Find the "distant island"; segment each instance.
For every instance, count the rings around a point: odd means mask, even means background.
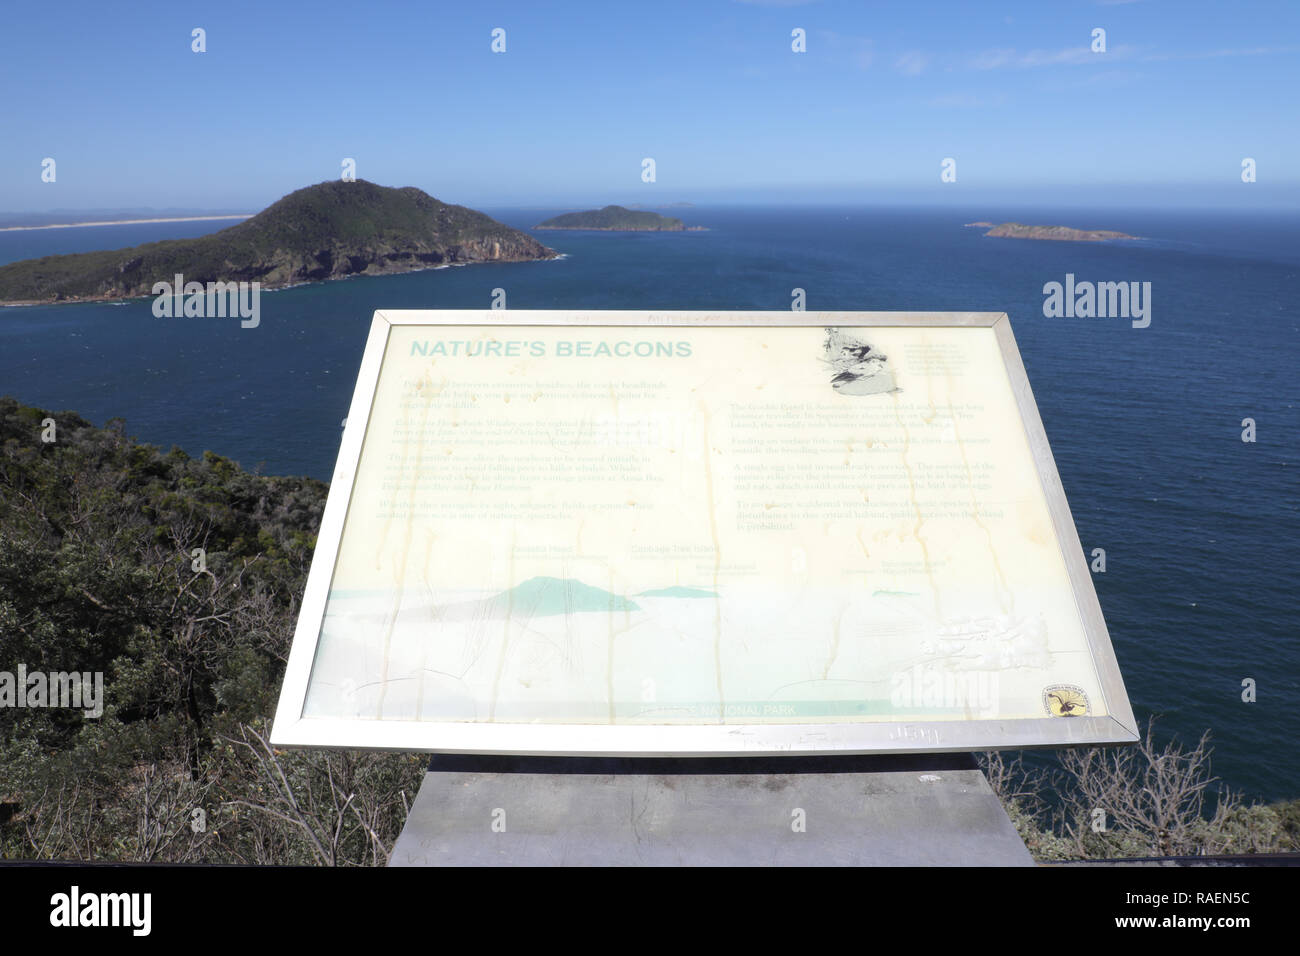
[[[1013,222],[1007,222],[996,226],[992,223],[980,221],[964,224],[968,227],[987,228],[986,237],[1064,241],[1104,241],[1118,239],[1135,239],[1140,238],[1116,231],[1098,230],[1081,230],[1063,226],[1049,226],[1029,225]]]
[[[533,227],[540,230],[559,229],[621,231],[705,231],[704,227],[686,227],[680,219],[642,210],[633,210],[619,205],[609,205],[603,208],[560,215],[547,220]]]
[[[400,273],[462,263],[527,261],[556,258],[558,254],[528,235],[467,207],[445,204],[414,187],[390,188],[360,180],[325,182],[293,192],[244,222],[202,237],[155,242],[125,249],[43,257],[0,266],[0,304],[33,304],[109,300],[151,295],[154,284],[182,274],[187,283],[258,281],[264,290],[352,276]]]

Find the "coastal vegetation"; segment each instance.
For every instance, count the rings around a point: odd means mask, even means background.
[[[266,741],[328,486],[310,478],[259,476],[212,452],[199,457],[132,442],[118,419],[99,429],[73,413],[40,411],[4,397],[0,402],[0,672],[103,672],[103,713],[97,718],[71,708],[0,707],[0,858],[307,864],[383,864],[422,777],[426,761],[417,755],[275,750]]]
[[[993,751],[979,755],[981,766],[1031,855],[1040,862],[1293,853],[1300,850],[1300,799],[1270,804],[1246,802],[1212,774],[1209,731],[1188,746],[1173,738],[1159,740],[1153,718],[1138,743],[1130,747],[1084,747],[1057,751],[1053,765],[1028,766],[1023,755]]]

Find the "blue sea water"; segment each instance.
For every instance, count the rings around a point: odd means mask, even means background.
[[[793,287],[806,289],[808,310],[1004,311],[1009,314],[1085,550],[1105,548],[1108,570],[1093,577],[1138,719],[1159,714],[1159,735],[1191,741],[1212,730],[1215,773],[1254,799],[1300,798],[1300,749],[1291,704],[1300,697],[1300,337],[1300,220],[1290,215],[1121,210],[698,207],[671,213],[711,231],[678,234],[538,233],[540,240],[567,254],[559,261],[475,266],[306,286],[262,295],[260,327],[241,330],[238,320],[156,319],[148,302],[0,309],[0,392],[41,407],[74,410],[97,423],[120,415],[139,439],[199,454],[207,448],[263,471],[330,478],[371,316],[377,308],[489,308],[493,288],[505,288],[510,308],[788,310]],[[1078,280],[1151,282],[1151,326],[1136,330],[1124,319],[1044,318],[1042,286],[1071,272]],[[0,233],[0,262],[206,233],[229,223],[177,223]],[[993,240],[962,224],[982,218],[1121,230],[1145,239],[1099,244]],[[504,222],[525,228],[563,210],[487,210]],[[1241,441],[1242,419],[1257,421],[1257,443]],[[1257,682],[1257,702],[1240,699],[1246,677]]]

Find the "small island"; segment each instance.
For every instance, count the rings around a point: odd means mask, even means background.
[[[540,230],[656,231],[705,231],[704,227],[694,226],[687,228],[679,218],[667,217],[651,211],[629,209],[619,205],[608,205],[603,208],[565,214],[551,218],[533,227]]]
[[[1006,222],[996,226],[990,222],[979,221],[965,224],[966,227],[988,228],[985,237],[1063,241],[1082,241],[1093,242],[1120,239],[1134,239],[1141,238],[1117,231],[1101,230],[1081,230],[1063,226],[1028,225],[1014,222]]]
[[[187,283],[257,281],[264,290],[362,275],[382,275],[479,262],[516,262],[557,258],[558,254],[521,231],[498,222],[475,210],[441,202],[415,187],[391,188],[357,180],[325,182],[298,190],[237,225],[196,238],[154,242],[130,248],[41,257],[0,266],[0,304],[11,305],[100,301],[150,296],[155,283],[182,274]]]

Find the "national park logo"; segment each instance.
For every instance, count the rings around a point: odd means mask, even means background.
[[[1089,710],[1089,704],[1087,693],[1075,685],[1058,684],[1049,686],[1043,690],[1043,704],[1048,715],[1056,717],[1065,717],[1086,716]]]

